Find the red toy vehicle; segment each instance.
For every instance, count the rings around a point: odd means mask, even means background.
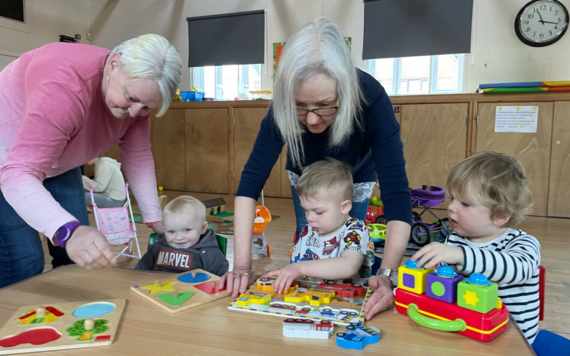
[[[319,286],[320,289],[325,289],[334,291],[338,295],[349,298],[352,298],[358,295],[364,294],[366,290],[362,285],[358,284],[339,284],[332,281],[328,281],[325,283],[321,283]]]

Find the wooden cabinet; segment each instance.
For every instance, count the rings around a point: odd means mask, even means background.
[[[565,102],[554,102],[554,111],[551,150],[548,202],[547,215],[555,217],[570,217],[570,101]]]
[[[171,109],[163,116],[159,118],[151,117],[151,150],[153,154],[155,165],[157,184],[167,190],[178,190],[182,191],[186,190],[186,171],[184,168],[186,164],[185,123],[185,114],[183,109]]]
[[[234,179],[233,188],[233,193],[235,194],[239,186],[242,172],[251,152],[260,128],[261,122],[267,112],[267,108],[234,108],[234,116],[235,120],[234,127],[234,156],[233,175]],[[265,196],[281,197],[281,157],[279,157],[272,170],[263,189]]]
[[[228,168],[229,156],[229,117],[227,108],[207,108],[203,109],[185,109],[185,142],[186,162],[185,166],[186,176],[186,190],[194,192],[229,194],[229,172]]]
[[[467,128],[466,121],[468,114],[468,103],[462,103],[450,104],[432,104],[402,105],[401,114],[401,138],[403,143],[406,162],[406,169],[410,188],[421,188],[423,184],[445,187],[448,174],[452,168],[465,158],[467,140]],[[440,207],[445,209],[448,203],[447,199]]]
[[[504,153],[519,159],[526,170],[534,203],[532,215],[546,216],[547,211],[548,189],[550,169],[550,156],[554,103],[550,102],[503,102],[501,103],[479,103],[478,108],[478,120],[476,144],[476,152],[491,150]],[[537,133],[494,132],[495,122],[495,115],[497,106],[536,106],[538,110]]]

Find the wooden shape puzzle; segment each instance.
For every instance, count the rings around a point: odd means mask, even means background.
[[[223,287],[220,291],[215,288],[215,284],[220,278],[220,277],[200,269],[196,269],[185,273],[177,274],[160,274],[158,279],[146,281],[137,285],[131,286],[131,290],[137,294],[169,312],[174,313],[194,307],[229,296],[229,294]]]
[[[255,285],[251,286],[228,306],[229,310],[262,314],[290,318],[295,318],[315,320],[327,320],[338,325],[348,325],[352,323],[364,321],[364,305],[372,293],[369,288],[364,288],[362,294],[351,297],[339,296],[333,291],[319,288],[323,280],[315,281],[307,279],[299,279],[295,281],[294,289],[282,294],[274,292],[271,287],[272,283],[268,278],[260,277]],[[342,283],[353,283],[350,281],[342,281]]]
[[[57,303],[52,303],[43,306],[39,305],[25,306],[20,308],[4,325],[0,330],[0,355],[41,351],[50,351],[109,345],[113,342],[117,331],[122,313],[126,303],[125,299],[111,299],[96,301]]]

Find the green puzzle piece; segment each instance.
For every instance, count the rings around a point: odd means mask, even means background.
[[[160,294],[156,296],[158,298],[174,307],[177,307],[181,305],[189,299],[196,293],[194,292],[182,292],[177,294],[179,295],[176,297],[171,293]]]

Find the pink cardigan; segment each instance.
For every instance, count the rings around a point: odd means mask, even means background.
[[[31,227],[51,238],[59,227],[75,218],[63,209],[43,186],[42,182],[46,178],[53,177],[84,164],[93,158],[106,152],[113,144],[118,143],[124,172],[137,200],[145,222],[162,221],[158,199],[154,164],[150,148],[150,117],[118,119],[113,116],[105,103],[102,93],[102,69],[109,50],[89,45],[65,43],[52,43],[26,53],[6,67],[0,74],[0,188],[6,200]]]

